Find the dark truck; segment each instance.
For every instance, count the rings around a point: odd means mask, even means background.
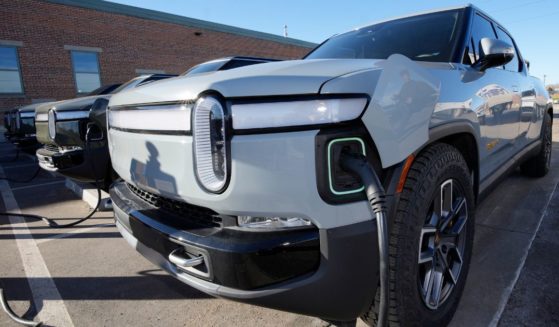
[[[66,176],[82,182],[94,182],[99,181],[105,189],[115,177],[111,168],[106,140],[105,105],[112,95],[159,80],[177,76],[165,74],[152,74],[139,76],[121,85],[104,89],[103,93],[62,101],[50,103],[38,106],[35,115],[37,134],[37,140],[45,146],[35,151],[40,167],[46,170],[58,172]]]

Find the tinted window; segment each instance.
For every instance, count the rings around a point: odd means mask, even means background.
[[[475,54],[475,58],[476,62],[479,59],[481,51],[480,46],[480,42],[482,38],[487,38],[496,39],[495,33],[491,23],[486,19],[476,14],[474,18],[474,22],[472,28],[472,35],[471,33]]]
[[[100,95],[109,94],[115,89],[121,85],[119,84],[110,84],[108,85],[104,85],[90,92],[88,95]]]
[[[21,81],[21,77],[19,68],[18,55],[17,48],[13,47],[0,46],[0,93],[8,93],[19,94],[23,93],[23,89]]]
[[[141,78],[135,78],[121,85],[112,92],[110,93],[114,94],[118,93],[122,91],[136,87],[143,79]]]
[[[400,19],[377,24],[332,37],[308,55],[305,59],[339,58],[387,59],[390,55],[398,53],[404,55],[413,60],[448,62],[452,60],[452,51],[455,45],[460,26],[459,21],[462,11],[446,11]]]
[[[519,71],[519,60],[518,55],[516,50],[515,49],[513,59],[508,63],[505,65],[505,69],[507,70],[516,72]],[[514,48],[515,46],[513,41],[511,37],[499,27],[496,28],[498,38],[503,41],[506,42]]]
[[[267,62],[267,61],[256,60],[246,59],[233,59],[221,67],[220,70],[227,70],[252,65],[259,64]]]
[[[100,87],[100,77],[98,61],[98,54],[95,52],[72,51],[71,54],[77,90],[78,93],[87,93],[92,91],[99,87]]]
[[[189,75],[193,74],[211,72],[219,70],[224,63],[228,61],[229,60],[216,60],[218,61],[213,61],[205,63],[203,63],[193,67],[181,75]]]

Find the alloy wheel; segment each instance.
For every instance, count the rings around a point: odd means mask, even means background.
[[[419,270],[418,283],[420,294],[426,306],[430,309],[435,310],[447,300],[458,282],[463,265],[466,234],[466,224],[468,217],[468,211],[466,199],[461,185],[454,179],[448,179],[441,184],[439,190],[435,195],[421,231],[418,259]]]

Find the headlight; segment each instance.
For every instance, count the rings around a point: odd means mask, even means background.
[[[259,229],[279,229],[310,226],[312,224],[308,219],[295,217],[264,217],[242,216],[237,217],[239,227]]]
[[[54,140],[56,136],[56,113],[52,108],[48,113],[48,129],[49,137]]]
[[[271,128],[295,126],[316,125],[335,123],[339,122],[352,120],[358,118],[364,110],[367,103],[367,98],[324,99],[280,102],[237,104],[233,104],[231,108],[232,112],[233,128],[238,130],[251,129]]]
[[[210,97],[199,98],[194,108],[193,120],[194,155],[196,168],[196,175],[200,183],[206,190],[216,193],[222,191],[227,181],[227,151],[225,121],[225,114],[222,106],[217,99]]]

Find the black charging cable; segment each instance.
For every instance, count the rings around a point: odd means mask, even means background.
[[[382,327],[387,326],[387,321],[389,298],[389,262],[388,251],[389,247],[388,238],[388,228],[386,214],[386,208],[385,191],[374,169],[368,162],[365,156],[358,154],[350,153],[348,149],[343,149],[340,159],[341,167],[346,171],[359,178],[365,187],[366,195],[370,205],[371,210],[375,217],[378,233],[379,262],[380,278],[380,294],[379,309],[376,326]]]
[[[55,219],[38,215],[4,212],[0,212],[0,216],[13,216],[44,221],[49,227],[56,228],[67,228],[75,226],[89,219],[96,213],[100,206],[102,199],[101,194],[100,181],[93,160],[89,160],[94,177],[97,190],[98,199],[95,208],[85,217],[70,223],[64,224],[58,224]],[[0,304],[8,316],[15,322],[25,326],[40,326],[44,323],[25,319],[18,316],[11,308],[5,296],[4,291],[5,288],[0,278]],[[90,128],[89,125],[85,137],[86,151],[90,151]],[[37,171],[29,181],[35,178],[38,173]]]
[[[100,182],[94,162],[94,160],[89,160],[90,165],[95,179],[95,183],[97,192],[97,202],[95,207],[91,211],[88,215],[73,222],[65,224],[58,224],[55,218],[50,218],[38,215],[30,214],[15,213],[5,212],[0,212],[0,216],[15,216],[32,219],[44,221],[48,226],[55,228],[66,228],[75,226],[89,219],[96,213],[100,206],[102,201]],[[91,142],[90,138],[91,130],[91,126],[88,126],[85,137],[86,151],[90,151]],[[41,168],[39,167],[32,177],[27,180],[28,182],[34,179],[40,172]],[[0,178],[6,180],[13,181],[22,183],[26,181],[20,181],[12,180],[5,178]]]

